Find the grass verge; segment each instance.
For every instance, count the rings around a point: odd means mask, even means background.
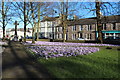
[[[55,58],[47,59],[49,60],[43,59],[41,58],[37,59],[37,61],[43,64],[49,71],[52,75],[58,78],[118,78],[119,74],[118,61],[118,54],[120,51],[117,50],[117,48],[109,49],[105,49],[105,47],[101,47],[103,48],[100,48],[100,51],[92,54],[86,55],[80,55],[76,57],[67,57],[69,58],[63,57]]]

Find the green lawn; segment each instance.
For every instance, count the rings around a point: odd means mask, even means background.
[[[120,51],[117,50],[117,48],[109,49],[104,49],[107,47],[101,47],[99,52],[94,53],[87,55],[81,55],[76,57],[72,56],[73,57],[68,57],[52,58],[47,60],[45,59],[40,59],[39,57],[38,61],[44,65],[48,70],[51,74],[57,78],[118,78],[119,74],[118,61],[118,53],[120,53]]]

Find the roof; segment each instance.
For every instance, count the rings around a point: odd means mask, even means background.
[[[56,17],[46,17],[40,22],[49,21],[54,21],[60,17],[58,16]]]
[[[87,18],[75,20],[68,20],[67,23],[69,26],[76,25],[81,25],[79,24],[83,25],[92,24],[96,24],[97,22],[97,17],[90,17],[92,18]],[[109,23],[120,22],[120,15],[116,15],[112,16],[102,16],[101,23]],[[57,25],[60,26],[61,26],[61,24]]]
[[[115,15],[113,16],[103,16],[102,21],[102,23],[109,23],[120,22],[120,15]]]

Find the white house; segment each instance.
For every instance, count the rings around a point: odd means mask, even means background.
[[[56,20],[60,18],[58,17],[45,17],[40,23],[40,38],[44,38],[55,39],[55,32]]]
[[[3,36],[3,30],[4,29],[0,28],[0,38],[4,37]]]
[[[15,29],[14,28],[10,28],[6,30],[6,36],[8,36],[8,38],[13,37],[11,36],[15,35]],[[24,37],[24,29],[22,28],[18,28],[17,30],[17,34],[18,38],[21,38],[21,36]],[[26,36],[31,37],[32,37],[32,29],[31,28],[27,28],[26,35]]]

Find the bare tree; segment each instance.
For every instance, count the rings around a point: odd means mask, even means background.
[[[0,12],[1,16],[0,20],[1,18],[0,22],[2,23],[3,33],[3,42],[5,39],[5,29],[8,23],[10,23],[13,15],[11,12],[11,2],[3,2],[2,0],[1,4],[0,9],[1,7]]]
[[[28,17],[29,19],[30,11],[29,6],[29,2],[23,1],[25,2],[21,2],[11,3],[14,5],[15,9],[14,10],[16,11],[17,17],[19,17],[21,21],[19,22],[24,22],[24,42],[26,42],[26,28],[29,23],[28,19],[29,21]]]
[[[40,26],[40,3],[38,6],[38,20],[37,33],[37,42],[39,38]]]
[[[94,15],[92,16],[96,16],[97,20],[96,18],[97,22],[97,26],[98,38],[95,38],[99,41],[101,42],[99,43],[103,43],[102,27],[102,23],[101,19],[105,16],[114,15],[118,15],[119,13],[118,6],[118,2],[102,2],[99,0],[95,0],[95,2],[87,2],[89,3],[84,2],[84,3],[81,7],[81,9],[86,10],[88,10],[86,11],[88,12],[81,16],[87,16],[89,14],[93,14],[90,16]]]
[[[103,43],[102,34],[102,27],[101,20],[100,7],[101,3],[97,0],[96,1],[96,12],[97,20],[97,24],[98,36],[98,40],[102,43]]]
[[[38,19],[36,19],[35,28],[34,28],[36,32],[37,30],[37,32],[36,34],[35,32],[33,33],[37,35],[35,37],[37,41],[39,39],[40,25],[40,20],[41,20],[43,16],[45,16],[49,15],[49,6],[51,6],[52,2],[39,2],[35,3],[35,2],[31,4],[35,5],[32,7],[34,7],[34,11],[33,11],[35,16],[34,17]],[[32,18],[33,20],[33,17]],[[30,21],[30,23],[31,23],[31,22]],[[36,29],[36,27],[37,27],[37,28]]]
[[[68,0],[64,0],[63,2],[55,3],[54,7],[55,5],[54,9],[56,13],[57,11],[57,13],[62,15],[58,15],[62,18],[60,19],[61,23],[61,26],[59,27],[62,27],[63,31],[63,42],[65,42],[66,38],[66,32],[68,24],[68,19],[73,19],[73,15],[76,15],[76,13],[78,17],[77,11],[78,13],[79,9],[78,4],[77,2],[68,2]]]

